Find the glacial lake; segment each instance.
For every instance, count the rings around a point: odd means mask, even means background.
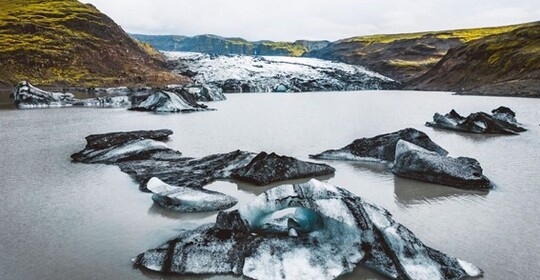
[[[479,160],[486,174],[498,187],[485,194],[398,178],[378,164],[330,161],[325,162],[337,168],[335,176],[324,179],[333,184],[343,187],[388,209],[397,221],[408,227],[427,245],[478,265],[485,271],[485,279],[540,279],[540,99],[458,96],[446,93],[384,91],[287,94],[244,94],[228,95],[228,101],[208,104],[219,110],[212,112],[161,115],[116,109],[73,108],[30,110],[15,110],[9,105],[0,105],[0,181],[2,192],[0,196],[0,279],[226,279],[239,278],[232,276],[165,276],[134,268],[130,260],[141,252],[159,245],[178,234],[179,229],[189,229],[214,220],[216,213],[178,214],[154,206],[149,194],[140,192],[136,183],[115,166],[75,164],[70,161],[70,155],[86,146],[84,137],[90,134],[117,131],[169,128],[175,132],[168,144],[188,156],[196,157],[242,149],[255,152],[270,151],[307,160],[309,155],[333,148],[339,148],[360,137],[369,137],[410,127],[424,131],[437,143],[449,151],[451,156],[469,156]],[[459,133],[423,127],[435,112],[445,113],[453,109],[464,115],[478,110],[488,112],[501,105],[508,106],[517,113],[517,119],[530,130],[517,136],[491,136]],[[267,188],[232,182],[215,182],[207,188],[236,196],[243,204]],[[340,279],[386,279],[379,274],[359,268]],[[4,93],[0,103],[10,102]]]

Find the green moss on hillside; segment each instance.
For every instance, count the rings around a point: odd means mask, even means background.
[[[504,33],[488,36],[468,43],[458,48],[453,49],[430,71],[411,82],[410,88],[449,90],[454,91],[460,91],[477,94],[506,95],[540,96],[540,47],[540,23],[535,23]]]
[[[73,0],[10,0],[0,2],[0,60],[3,64],[0,70],[0,84],[11,85],[23,79],[30,79],[34,84],[50,85],[54,84],[71,85],[85,85],[89,86],[107,84],[140,83],[166,77],[158,53],[149,46],[134,41],[117,25],[93,6]]]
[[[263,43],[263,45],[277,52],[281,51],[286,53],[290,56],[299,57],[301,56],[309,50],[304,46],[300,44],[293,43],[287,42],[269,42],[267,43]]]
[[[367,45],[376,44],[385,44],[392,43],[399,40],[410,40],[424,38],[453,39],[457,39],[464,43],[482,38],[491,35],[505,33],[523,27],[530,25],[528,24],[520,24],[516,25],[497,27],[478,28],[441,31],[409,33],[395,34],[383,34],[354,37],[342,40],[344,42],[359,42]]]

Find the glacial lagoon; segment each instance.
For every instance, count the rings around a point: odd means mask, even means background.
[[[395,177],[381,165],[373,163],[322,161],[336,168],[335,176],[321,179],[350,191],[388,209],[396,221],[408,227],[427,245],[475,264],[485,271],[485,279],[536,279],[540,277],[539,199],[540,133],[540,100],[520,98],[457,96],[447,93],[385,91],[365,91],[340,93],[250,94],[230,94],[227,101],[210,103],[217,111],[187,114],[159,114],[112,109],[73,108],[32,110],[14,110],[5,94],[0,97],[0,141],[2,149],[0,172],[3,194],[0,198],[0,279],[226,279],[234,276],[165,276],[137,269],[131,265],[131,259],[141,252],[159,245],[178,234],[180,229],[191,229],[214,220],[216,213],[182,214],[171,212],[153,204],[150,195],[139,191],[137,183],[114,166],[74,164],[68,156],[84,147],[86,135],[115,131],[169,128],[174,132],[168,145],[188,156],[197,157],[239,149],[257,152],[261,151],[274,152],[308,160],[308,155],[348,144],[358,138],[369,137],[410,127],[424,131],[437,143],[449,151],[451,156],[466,156],[478,159],[486,175],[496,184],[496,188],[488,192],[467,191]],[[433,129],[423,126],[435,112],[447,112],[454,109],[463,114],[479,111],[489,112],[502,105],[512,108],[528,131],[516,136],[477,135]],[[212,183],[208,188],[234,196],[244,203],[268,188],[230,181]],[[359,267],[354,273],[347,275],[341,279],[385,279],[377,274]]]

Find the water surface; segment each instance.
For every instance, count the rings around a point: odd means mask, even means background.
[[[84,147],[87,134],[125,130],[169,128],[175,132],[168,144],[188,156],[196,157],[242,149],[255,152],[266,151],[307,159],[309,155],[331,148],[339,148],[361,137],[368,137],[409,127],[419,128],[454,156],[469,156],[480,160],[486,174],[498,187],[488,193],[471,192],[394,177],[382,166],[374,164],[327,161],[337,169],[335,176],[325,179],[385,207],[393,213],[395,219],[409,228],[429,246],[471,262],[485,270],[485,279],[540,279],[540,224],[539,189],[540,145],[540,99],[458,96],[444,93],[372,91],[366,92],[332,93],[229,95],[227,102],[211,103],[219,111],[202,113],[161,115],[114,109],[73,108],[33,110],[14,110],[8,105],[0,105],[0,179],[2,190],[0,197],[0,279],[225,279],[233,276],[164,276],[133,268],[130,260],[139,253],[156,246],[175,236],[179,230],[214,221],[215,213],[191,214],[173,213],[153,205],[150,195],[139,191],[136,182],[113,166],[73,164],[68,156]],[[518,136],[492,136],[465,134],[432,129],[422,126],[436,112],[447,112],[453,108],[463,114],[481,110],[487,112],[501,105],[508,106],[516,111],[518,119],[530,130]],[[236,196],[244,203],[266,189],[233,182],[217,182],[208,187]],[[385,279],[374,273],[361,268],[342,279]],[[0,103],[9,103],[9,99],[3,96]]]

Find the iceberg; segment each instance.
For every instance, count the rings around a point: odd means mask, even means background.
[[[180,112],[184,113],[200,111],[208,111],[215,110],[209,108],[205,105],[197,103],[197,102],[193,95],[186,93],[176,93],[165,91],[160,91],[152,94],[145,100],[137,105],[130,108],[130,110],[141,111],[168,112],[172,113],[176,112]]]
[[[452,110],[447,114],[444,115],[437,113],[433,116],[433,122],[426,122],[426,126],[430,127],[473,133],[488,134],[518,134],[527,130],[522,125],[515,120],[515,113],[510,109],[502,106],[493,110],[492,115],[482,112],[473,113],[466,117],[462,116],[454,110]]]
[[[357,196],[344,189],[313,179],[305,184],[283,185],[266,191],[253,200],[233,211],[219,212],[215,223],[204,225],[196,229],[183,231],[180,235],[157,248],[148,250],[133,259],[135,264],[147,269],[164,273],[191,274],[231,274],[242,275],[254,279],[332,279],[352,271],[358,264],[376,271],[392,279],[430,280],[435,279],[460,279],[471,276],[479,276],[483,274],[482,270],[470,263],[445,254],[425,245],[406,227],[394,221],[388,211]],[[283,218],[275,218],[275,213],[291,208],[297,209]],[[269,228],[269,224],[279,224]]]
[[[258,154],[239,150],[227,153],[210,155],[200,158],[183,157],[181,152],[171,149],[163,142],[173,133],[169,130],[121,132],[91,135],[86,137],[87,143],[85,149],[70,156],[74,162],[112,164],[117,166],[124,172],[132,176],[139,184],[142,191],[154,193],[153,199],[158,205],[180,212],[207,211],[211,199],[216,206],[214,210],[220,210],[237,202],[221,193],[204,190],[205,186],[217,180],[224,180],[235,179],[259,185],[266,185],[270,183],[289,180],[314,177],[333,174],[335,169],[325,164],[306,162],[290,157],[262,152]],[[188,206],[196,199],[200,199],[199,206],[194,207]],[[153,183],[149,189],[149,182]]]
[[[396,146],[399,140],[404,140],[413,143],[426,149],[437,153],[441,155],[448,155],[447,151],[432,141],[424,132],[411,128],[407,128],[402,130],[390,133],[380,135],[370,138],[363,138],[355,140],[350,144],[340,149],[334,150],[328,150],[316,155],[310,155],[310,157],[315,159],[338,160],[367,161],[378,161],[387,163],[391,163],[395,160]]]

